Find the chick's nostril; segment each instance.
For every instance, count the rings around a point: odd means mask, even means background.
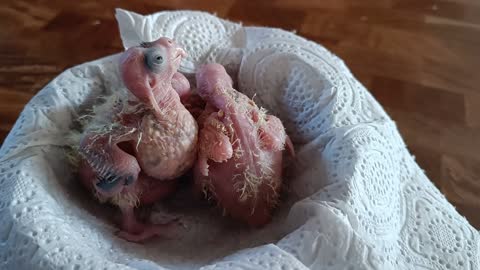
[[[173,44],[173,41],[171,39],[167,39],[167,41],[169,44]]]

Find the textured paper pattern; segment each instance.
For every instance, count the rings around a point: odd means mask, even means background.
[[[479,269],[479,234],[454,208],[428,179],[409,153],[394,123],[370,94],[353,76],[341,60],[321,46],[285,31],[270,28],[246,27],[200,12],[165,12],[144,16],[121,10],[116,11],[125,48],[163,36],[174,38],[191,54],[181,66],[181,72],[191,75],[200,64],[208,62],[218,62],[226,66],[228,71],[237,82],[239,89],[282,119],[297,148],[298,156],[290,171],[290,195],[277,212],[272,223],[260,230],[249,230],[222,219],[217,211],[204,206],[196,207],[185,198],[166,206],[160,204],[153,217],[160,220],[165,213],[181,215],[187,227],[180,238],[173,240],[157,240],[144,245],[128,243],[114,236],[115,227],[106,218],[113,210],[88,198],[74,182],[64,154],[65,135],[83,107],[100,94],[107,94],[124,89],[118,78],[116,55],[74,67],[62,73],[35,96],[26,107],[0,150],[0,269],[277,269],[281,270],[308,269]]]

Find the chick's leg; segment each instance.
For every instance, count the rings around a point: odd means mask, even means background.
[[[142,183],[142,190],[141,195],[139,199],[141,205],[150,205],[155,203],[161,200],[166,198],[174,193],[177,188],[178,184],[178,179],[160,181],[145,174],[141,174],[139,178]]]
[[[121,225],[122,231],[118,233],[118,236],[128,241],[135,242],[140,242],[156,236],[169,237],[173,237],[175,231],[178,231],[180,223],[177,218],[171,219],[168,223],[162,224],[144,223],[140,222],[135,212],[135,204],[123,203],[125,204],[119,205],[122,215],[122,223]],[[150,205],[171,195],[176,189],[178,180],[160,181],[147,175],[142,173],[139,177],[135,190],[137,190],[139,195],[139,203],[143,206]]]
[[[219,163],[227,162],[226,161],[233,157],[233,147],[228,134],[228,129],[221,120],[217,112],[213,112],[201,119],[203,128],[199,131],[199,151],[194,172],[195,176],[194,179],[193,192],[195,197],[201,197],[204,193],[209,174],[209,161]]]
[[[121,207],[122,215],[122,231],[117,232],[117,236],[126,240],[130,242],[142,242],[151,238],[158,236],[169,238],[173,236],[180,226],[177,220],[174,220],[164,224],[146,224],[139,222],[135,214],[133,207],[128,206],[128,207]]]
[[[293,145],[290,139],[286,133],[282,123],[281,123],[280,119],[276,117],[268,114],[265,118],[265,122],[259,129],[259,137],[262,143],[263,149],[278,151],[282,150],[285,146],[289,152],[291,156],[295,156],[295,153]]]

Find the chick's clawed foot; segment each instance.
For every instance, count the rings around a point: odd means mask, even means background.
[[[147,224],[137,223],[134,232],[123,230],[116,232],[117,236],[127,241],[137,243],[143,242],[152,238],[156,237],[160,237],[168,239],[174,239],[179,237],[181,231],[185,230],[185,225],[178,219],[176,219],[163,224],[153,224],[149,223]]]

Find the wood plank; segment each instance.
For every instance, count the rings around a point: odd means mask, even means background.
[[[274,7],[263,4],[259,4],[255,2],[245,1],[236,1],[227,16],[230,20],[239,21],[247,25],[267,26],[272,27],[282,28],[286,30],[297,30],[301,28],[306,12],[302,10],[297,10]]]
[[[389,106],[385,106],[386,110],[397,123],[401,133],[408,145],[419,145],[431,148],[444,154],[448,154],[467,158],[478,159],[480,151],[480,128],[470,128],[461,124],[453,123],[446,123],[442,120],[435,120],[421,115],[421,114],[398,110],[393,109]]]
[[[465,112],[464,96],[460,94],[450,92],[435,88],[426,87],[412,83],[380,77],[373,77],[370,90],[380,103],[384,104],[388,104],[389,108],[402,111],[415,111],[417,115],[421,115],[428,119],[439,121],[445,124],[451,123],[458,124],[462,124],[466,122],[465,116]]]

